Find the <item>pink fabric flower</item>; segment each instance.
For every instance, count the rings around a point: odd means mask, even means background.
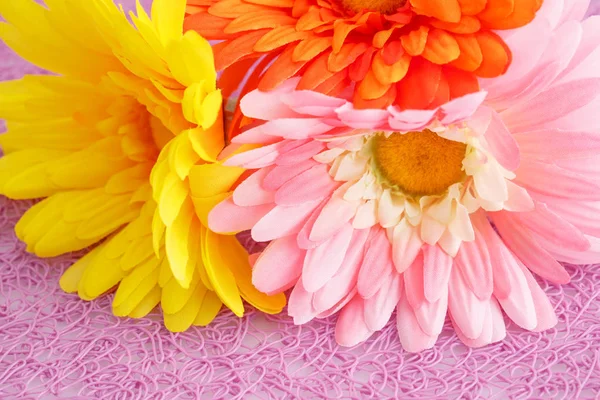
[[[288,312],[298,324],[339,312],[335,338],[341,345],[354,346],[385,326],[395,309],[400,340],[407,351],[419,351],[433,346],[448,314],[459,337],[469,346],[482,346],[502,339],[506,333],[502,312],[524,329],[539,331],[555,326],[557,320],[553,308],[531,273],[556,283],[568,283],[569,275],[557,260],[575,263],[600,262],[600,127],[596,110],[600,109],[600,17],[577,22],[581,12],[569,2],[547,0],[539,17],[528,27],[507,34],[507,42],[513,45],[515,60],[506,77],[482,83],[487,91],[464,96],[434,110],[358,110],[346,101],[307,91],[294,91],[297,80],[291,80],[272,93],[252,92],[242,99],[243,113],[260,121],[235,138],[233,142],[264,145],[231,158],[227,163],[257,170],[209,215],[210,228],[221,233],[250,229],[255,241],[272,241],[254,261],[253,282],[259,290],[271,294],[291,289]],[[535,46],[525,43],[536,29]]]

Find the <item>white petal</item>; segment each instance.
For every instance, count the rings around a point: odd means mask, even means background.
[[[475,235],[467,208],[460,204],[456,204],[455,216],[451,223],[449,224],[448,228],[451,233],[463,241],[472,241],[475,239]]]
[[[435,245],[441,237],[446,229],[446,225],[441,223],[430,217],[424,214],[421,224],[421,239],[426,243],[431,245]]]
[[[377,202],[374,200],[369,200],[359,206],[355,216],[352,224],[355,229],[363,229],[371,227],[377,223]]]
[[[404,199],[398,199],[398,197],[392,194],[390,190],[384,190],[379,200],[378,213],[379,222],[382,227],[386,228],[394,226],[398,224],[404,209]]]

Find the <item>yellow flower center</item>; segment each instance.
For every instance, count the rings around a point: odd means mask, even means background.
[[[345,8],[354,12],[359,12],[364,10],[381,12],[383,14],[391,14],[395,12],[406,4],[407,0],[342,0],[341,2]]]
[[[465,176],[462,165],[466,152],[467,147],[464,143],[448,140],[441,137],[429,130],[420,132],[394,133],[387,137],[381,133],[373,139],[373,159],[376,175],[390,186],[408,195],[417,196],[438,195],[444,193],[450,186],[463,180]]]

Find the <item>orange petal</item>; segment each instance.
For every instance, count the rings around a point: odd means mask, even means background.
[[[334,75],[334,72],[328,70],[327,65],[327,61],[330,53],[326,53],[321,55],[309,64],[305,71],[303,73],[300,81],[297,87],[298,90],[314,90],[319,85]]]
[[[292,16],[296,18],[299,18],[306,14],[309,10],[310,6],[310,0],[291,0],[293,1]],[[263,0],[266,1],[271,1],[269,0]]]
[[[390,29],[378,31],[374,36],[372,42],[374,47],[381,48],[383,47],[397,28],[395,26],[391,28]]]
[[[386,93],[382,96],[376,99],[370,100],[366,100],[360,97],[356,90],[354,95],[353,102],[354,106],[358,109],[382,109],[386,108],[394,103],[397,96],[397,90],[396,85],[391,85]]]
[[[342,91],[349,86],[348,73],[345,69],[336,73],[324,81],[319,85],[315,89],[315,91],[331,96],[336,96]]]
[[[460,49],[460,57],[451,63],[451,65],[462,70],[469,71],[474,71],[478,69],[482,63],[483,59],[483,55],[478,41],[474,35],[457,35],[455,37]]]
[[[358,57],[354,63],[350,65],[349,70],[349,75],[350,79],[356,82],[363,80],[369,71],[371,67],[371,61],[376,49],[369,47],[362,55]]]
[[[357,25],[347,23],[341,20],[334,22],[334,31],[332,44],[334,52],[339,52],[347,37],[349,33],[357,27]]]
[[[264,91],[272,90],[285,80],[290,78],[296,74],[307,62],[306,61],[296,62],[292,62],[292,56],[295,46],[294,44],[290,44],[286,48],[270,67],[266,71],[259,83],[258,88]]]
[[[300,42],[295,48],[291,59],[295,62],[300,61],[308,61],[316,57],[331,46],[331,38],[327,37],[322,37],[312,36]]]
[[[277,11],[259,11],[257,12],[252,12],[241,16],[233,20],[225,29],[225,33],[235,33],[255,30],[265,28],[275,28],[286,25],[294,25],[297,20],[283,12]]]
[[[420,26],[419,29],[411,31],[407,34],[402,36],[400,40],[404,49],[405,49],[407,53],[413,56],[421,55],[425,48],[429,31],[429,27],[425,26]]]
[[[465,34],[469,34],[477,32],[481,29],[481,25],[480,21],[476,17],[468,16],[463,16],[458,23],[451,23],[440,21],[435,20],[431,22],[431,26],[445,30],[452,33]]]
[[[541,5],[541,0],[514,0],[514,9],[507,17],[499,18],[494,18],[490,16],[490,13],[485,13],[488,11],[490,2],[488,0],[488,8],[482,13],[478,15],[480,20],[482,21],[482,26],[491,29],[511,29],[523,26],[532,21],[534,18]]]
[[[215,65],[217,70],[222,70],[246,56],[256,54],[253,49],[254,45],[270,30],[264,29],[255,31],[249,32],[231,41],[218,43],[217,45],[213,46],[213,50],[215,53]]]
[[[515,8],[515,0],[487,0],[487,4],[484,10],[477,15],[478,18],[483,21],[498,21],[508,17],[508,16],[514,12]]]
[[[300,32],[296,31],[295,27],[287,25],[289,26],[281,26],[271,30],[259,40],[255,43],[253,50],[259,52],[268,52],[293,42],[299,41],[308,37],[308,32]]]
[[[459,22],[461,15],[461,9],[458,0],[409,0],[414,10],[419,14],[436,18],[443,21],[452,22]]]
[[[389,84],[381,83],[375,76],[374,72],[371,70],[369,70],[364,79],[357,85],[356,92],[361,99],[368,100],[372,100],[377,99],[383,96],[389,89],[393,85]]]
[[[374,74],[378,81],[384,84],[390,84],[398,82],[406,76],[412,57],[406,53],[399,61],[391,65],[386,64],[380,52],[378,52],[373,59],[372,68]]]
[[[329,56],[328,63],[328,69],[333,72],[337,72],[347,67],[351,64],[362,54],[368,49],[368,45],[362,42],[358,43],[345,43],[342,47],[338,53],[331,52]]]
[[[224,104],[226,104],[229,97],[238,87],[242,82],[248,72],[257,60],[252,58],[238,61],[239,62],[234,63],[224,70],[218,79],[217,87],[221,90],[222,95],[224,99]]]
[[[320,16],[319,9],[316,7],[310,7],[306,13],[301,16],[297,21],[296,25],[296,29],[300,31],[311,31],[325,23]]]
[[[220,0],[214,4],[209,8],[208,12],[212,15],[224,18],[233,19],[237,18],[246,14],[264,10],[269,11],[263,7],[246,3],[240,0]]]
[[[184,31],[192,30],[198,32],[200,35],[209,40],[222,40],[231,38],[233,36],[231,35],[223,33],[225,28],[230,22],[230,20],[222,18],[206,13],[198,13],[187,16],[184,21]]]
[[[438,90],[441,78],[442,67],[432,63],[422,58],[414,58],[412,62],[406,77],[397,84],[398,93],[396,99],[398,106],[404,109],[426,109],[433,100]]]
[[[188,6],[200,6],[204,7],[213,5],[214,4],[220,0],[188,0],[187,3]]]
[[[458,58],[460,54],[460,50],[456,39],[450,34],[443,30],[438,29],[434,29],[429,32],[426,45],[422,55],[426,59],[436,64],[446,64]]]
[[[477,78],[473,73],[459,70],[449,66],[444,66],[442,72],[448,83],[450,92],[450,99],[461,97],[467,94],[479,91],[479,86]]]
[[[475,72],[476,75],[480,77],[489,78],[495,77],[505,73],[509,66],[512,58],[510,50],[507,45],[503,42],[501,38],[492,32],[487,31],[476,34],[476,38],[483,55],[483,60],[480,66]]]
[[[396,40],[389,43],[381,50],[381,54],[386,64],[390,65],[400,60],[405,53],[403,46],[400,40]]]
[[[292,8],[294,5],[294,0],[244,0],[245,2],[250,3],[262,5],[270,7],[287,8]]]
[[[442,73],[437,90],[432,100],[427,107],[428,109],[432,109],[440,106],[446,103],[450,100],[450,92],[449,83],[446,77]]]
[[[467,15],[470,16],[475,15],[484,10],[488,0],[458,0],[461,10],[463,16]]]

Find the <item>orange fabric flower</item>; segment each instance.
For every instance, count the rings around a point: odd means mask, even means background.
[[[392,104],[405,108],[430,108],[478,89],[477,77],[495,77],[504,73],[511,62],[511,53],[502,39],[491,30],[515,28],[530,23],[543,0],[189,0],[185,28],[195,30],[208,39],[224,40],[215,46],[216,68],[224,71],[221,87],[226,89],[243,76],[259,57],[266,55],[257,66],[247,85],[257,84],[260,90],[270,90],[292,76],[301,75],[299,89],[314,90],[335,96],[351,86],[354,91],[354,104],[359,107],[382,108]]]

